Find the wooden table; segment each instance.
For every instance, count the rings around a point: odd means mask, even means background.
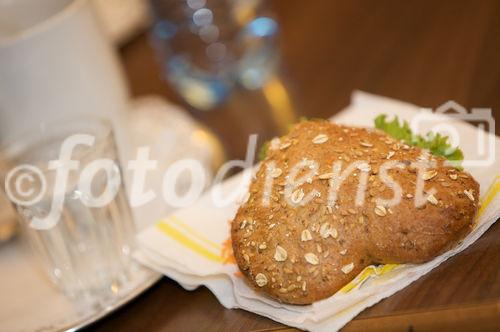
[[[283,61],[281,76],[297,114],[315,117],[329,117],[347,105],[352,90],[358,89],[403,100],[427,107],[436,107],[451,98],[466,107],[491,107],[498,121],[500,105],[500,1],[362,1],[320,1],[283,0],[270,2],[281,28],[280,45]],[[440,329],[444,326],[479,330],[500,330],[500,225],[498,222],[472,246],[401,291],[366,310],[346,326],[345,330],[386,329],[402,330]],[[99,331],[228,331],[285,328],[280,324],[245,311],[224,309],[205,287],[189,293],[169,279],[164,278],[158,284],[130,304],[94,326]],[[226,104],[209,113],[192,112],[220,136],[230,158],[243,158],[248,133],[256,132],[265,140],[279,131],[269,118],[269,110],[258,92],[237,94]],[[141,35],[122,48],[123,59],[133,95],[160,94],[177,103],[183,103],[163,80],[146,35]]]

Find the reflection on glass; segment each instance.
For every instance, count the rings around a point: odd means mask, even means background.
[[[255,0],[235,1],[213,0],[151,0],[155,20],[153,36],[164,66],[166,76],[186,102],[200,110],[209,110],[224,101],[234,87],[238,86],[252,90],[262,88],[275,73],[277,62],[275,43],[278,27],[274,19],[265,14],[260,2]]]

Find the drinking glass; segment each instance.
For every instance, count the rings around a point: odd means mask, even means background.
[[[111,124],[107,120],[91,117],[85,117],[41,125],[30,133],[14,140],[1,150],[9,163],[9,172],[3,175],[5,191],[17,211],[23,231],[48,278],[72,299],[95,305],[107,306],[115,299],[131,278],[134,270],[131,255],[134,244],[134,226],[122,179],[118,158],[118,153]],[[54,163],[59,157],[63,147],[75,135],[82,135],[93,140],[92,144],[88,142],[75,145],[71,152],[72,162],[60,160]],[[67,180],[62,186],[56,179],[61,169],[68,169]],[[60,215],[55,222],[40,223],[55,210]],[[63,198],[61,210],[52,206],[53,202]],[[78,165],[71,169],[70,163]],[[96,202],[100,198],[105,198],[100,202]]]
[[[183,99],[192,106],[200,110],[209,110],[226,100],[233,88],[237,86],[252,90],[260,89],[275,73],[278,58],[275,43],[278,28],[277,24],[260,0],[150,0],[155,21],[153,29],[153,39],[167,78],[172,84]]]

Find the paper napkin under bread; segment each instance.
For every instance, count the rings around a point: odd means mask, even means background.
[[[500,160],[496,160],[492,165],[485,167],[466,167],[466,171],[470,172],[481,185],[481,204],[474,229],[458,246],[427,263],[415,265],[410,264],[371,266],[362,271],[355,279],[331,297],[306,306],[287,305],[277,302],[257,293],[245,284],[232,256],[229,233],[230,229],[230,221],[234,216],[246,192],[245,186],[240,186],[243,180],[247,182],[253,169],[249,169],[223,183],[220,189],[227,194],[239,189],[235,199],[228,205],[221,207],[216,207],[209,190],[194,206],[176,211],[140,233],[138,237],[139,248],[135,255],[139,262],[175,280],[187,290],[192,290],[202,285],[208,287],[225,308],[241,308],[291,326],[313,331],[335,331],[342,327],[364,309],[397,292],[433,269],[450,257],[465,249],[480,237],[500,216]],[[398,115],[400,119],[411,120],[421,109],[413,105],[361,92],[354,92],[350,106],[331,119],[336,122],[348,125],[373,127],[373,119],[381,113]],[[468,124],[455,122],[454,126],[460,130],[460,147],[466,157],[470,158],[479,154],[476,145],[479,129]],[[491,136],[495,143],[495,156],[500,156],[500,138]]]

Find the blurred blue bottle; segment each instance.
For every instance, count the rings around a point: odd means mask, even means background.
[[[224,101],[234,88],[240,87],[252,90],[261,88],[275,72],[278,58],[275,43],[278,27],[274,19],[267,15],[261,1],[255,0],[151,0],[151,6],[154,18],[153,39],[167,78],[186,102],[195,108],[201,110],[210,110]]]

